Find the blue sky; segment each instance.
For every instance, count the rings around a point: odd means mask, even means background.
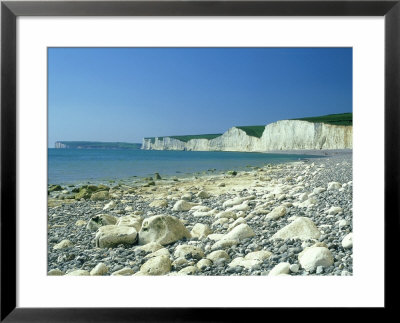
[[[264,125],[278,120],[347,112],[352,112],[352,48],[48,48],[48,146],[53,147],[55,141],[72,140],[142,142],[142,137],[213,133],[221,133],[233,126],[254,125]]]

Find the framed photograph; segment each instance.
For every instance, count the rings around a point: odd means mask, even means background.
[[[31,321],[80,322],[235,320],[236,311],[275,308],[331,307],[392,308],[387,277],[397,277],[390,256],[396,252],[392,237],[398,234],[399,94],[399,26],[400,4],[396,1],[257,1],[3,1],[1,5],[1,188],[1,320],[7,322]]]

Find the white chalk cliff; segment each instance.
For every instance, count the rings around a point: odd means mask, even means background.
[[[277,150],[323,149],[343,149],[352,148],[352,126],[341,126],[297,120],[284,120],[266,125],[264,132],[260,138],[247,135],[245,131],[235,127],[230,128],[227,132],[216,138],[212,139],[191,139],[187,143],[171,137],[149,138],[143,138],[142,149],[151,150],[180,150],[203,151],[234,151],[253,152]]]

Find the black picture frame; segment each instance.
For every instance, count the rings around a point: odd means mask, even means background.
[[[9,322],[166,322],[235,321],[239,319],[244,309],[236,308],[198,309],[174,308],[23,308],[16,307],[17,292],[16,284],[16,132],[16,19],[20,16],[385,16],[385,150],[384,157],[385,172],[384,176],[385,186],[385,310],[395,309],[396,299],[389,291],[399,285],[392,258],[398,255],[397,243],[392,242],[393,237],[399,237],[399,178],[399,165],[400,81],[400,0],[379,0],[343,1],[325,0],[303,1],[299,0],[219,1],[194,1],[42,1],[2,1],[1,6],[1,286],[1,321]],[[257,320],[252,312],[247,320]],[[261,309],[246,309],[255,312]]]

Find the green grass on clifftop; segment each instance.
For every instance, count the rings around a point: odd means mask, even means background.
[[[249,136],[258,137],[256,138],[261,138],[262,135],[265,129],[265,126],[237,126],[236,128],[243,130]]]
[[[341,114],[334,114],[316,117],[311,117],[292,119],[293,120],[300,120],[307,121],[315,123],[325,123],[335,125],[344,125],[349,126],[347,125],[352,125],[352,113],[345,113]]]

